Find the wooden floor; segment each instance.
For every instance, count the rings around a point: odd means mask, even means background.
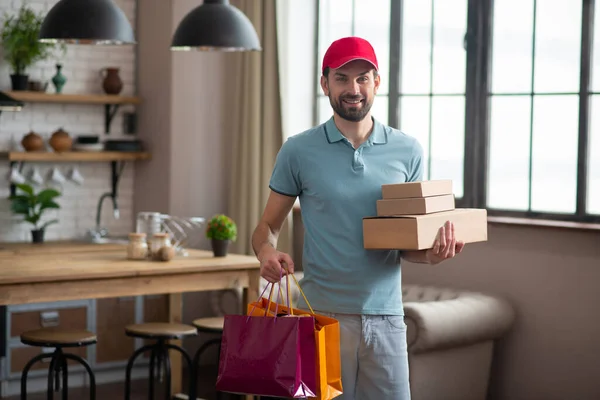
[[[96,400],[120,400],[124,399],[124,383],[114,383],[97,385]],[[216,394],[214,390],[214,383],[217,375],[209,373],[215,369],[210,369],[201,374],[202,378],[198,383],[198,398],[208,400],[216,399]],[[148,400],[148,381],[144,379],[132,381],[131,400]],[[73,388],[69,390],[69,399],[78,400],[85,400],[89,399],[89,388]],[[27,400],[47,400],[46,393],[33,393],[27,396]],[[155,399],[164,399],[164,391],[163,387],[155,382]],[[240,399],[242,397],[224,393],[220,395],[220,400],[227,400]],[[0,397],[3,400],[20,400],[20,395],[8,397]],[[55,399],[60,399],[61,392],[53,394]],[[184,385],[187,383],[184,377]]]

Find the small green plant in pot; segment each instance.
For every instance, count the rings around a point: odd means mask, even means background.
[[[209,221],[206,230],[206,235],[211,241],[212,249],[215,257],[223,257],[227,255],[229,244],[237,239],[237,227],[234,221],[229,217],[223,214],[216,214]]]
[[[31,8],[22,3],[17,13],[12,15],[5,12],[1,35],[4,57],[12,69],[11,80],[13,90],[26,90],[28,85],[28,78],[27,69],[32,65],[39,61],[47,59],[53,56],[55,50],[59,50],[63,55],[67,47],[63,44],[44,43],[39,41],[39,33],[44,17],[43,13],[38,14]]]
[[[42,243],[44,240],[44,233],[46,228],[50,225],[59,221],[54,219],[41,223],[41,218],[45,211],[51,209],[58,209],[61,207],[54,200],[61,195],[57,190],[48,188],[35,193],[33,187],[28,184],[16,184],[17,193],[9,198],[11,202],[11,210],[14,214],[23,215],[23,221],[33,224],[32,235],[32,241],[35,243]]]

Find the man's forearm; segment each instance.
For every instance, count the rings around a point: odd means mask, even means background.
[[[431,262],[427,256],[427,250],[412,250],[410,251],[402,251],[401,256],[404,260],[415,263],[431,264]]]
[[[267,223],[261,222],[257,226],[253,233],[252,238],[252,246],[255,254],[258,258],[260,251],[266,246],[269,246],[273,248],[277,247],[278,232],[273,232],[269,225]]]

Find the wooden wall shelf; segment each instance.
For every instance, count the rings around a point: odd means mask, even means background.
[[[138,104],[141,102],[139,97],[131,97],[116,95],[90,94],[62,94],[30,91],[5,91],[6,94],[18,100],[25,102],[30,102],[72,104],[101,104],[105,105],[128,104]]]
[[[100,151],[96,152],[74,151],[58,153],[52,152],[0,152],[0,158],[13,162],[98,162],[121,161],[146,160],[150,158],[150,153],[144,152]]]

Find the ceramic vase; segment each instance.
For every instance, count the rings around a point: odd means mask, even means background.
[[[106,67],[108,68],[103,68],[100,72],[103,78],[103,89],[106,94],[113,95],[118,95],[121,91],[123,87],[123,83],[120,77],[119,73],[120,69],[115,67]]]
[[[60,64],[56,64],[56,72],[54,76],[52,78],[52,82],[55,87],[56,93],[62,93],[62,90],[67,80],[65,76],[62,73],[62,65]]]

